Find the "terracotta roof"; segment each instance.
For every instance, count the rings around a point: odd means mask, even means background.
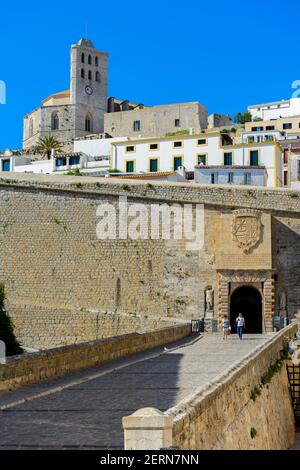
[[[298,139],[293,140],[291,139],[286,139],[288,140],[281,141],[281,145],[283,149],[287,149],[291,148],[292,152],[294,150],[299,150],[300,148],[300,140]]]
[[[235,166],[227,165],[196,165],[195,168],[204,169],[231,169],[232,171],[236,169],[266,169],[265,166],[249,166],[251,165],[246,166],[242,166],[234,165]]]
[[[128,178],[133,179],[137,178],[141,179],[146,178],[150,178],[148,177],[154,178],[159,177],[172,175],[176,173],[177,172],[169,172],[165,171],[167,172],[146,173],[133,174],[119,175],[118,173],[114,174],[116,177],[121,178]]]
[[[70,90],[64,90],[66,91],[59,92],[48,96],[46,99],[42,100],[42,104],[43,103],[51,99],[51,98],[66,97],[70,97]]]
[[[122,100],[114,97],[110,97],[107,99],[112,98],[114,99],[114,103],[119,104],[126,103],[126,101],[129,106],[137,107],[140,106],[146,107],[148,107],[143,104],[139,103],[134,103],[128,100]]]

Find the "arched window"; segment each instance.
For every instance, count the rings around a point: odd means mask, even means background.
[[[53,114],[52,112],[51,125],[51,129],[54,130],[58,130],[59,128],[59,113],[54,112]]]
[[[96,55],[95,60],[95,66],[98,66],[98,58]]]
[[[91,55],[89,55],[88,58],[88,64],[91,65]]]
[[[85,121],[85,131],[90,132],[92,132],[93,126],[92,117],[90,113],[89,112],[86,116]]]
[[[81,70],[81,78],[84,78],[85,77],[85,73],[83,67]]]
[[[85,61],[85,56],[83,52],[81,55],[81,63],[84,63]]]
[[[29,138],[33,136],[33,118],[30,118],[29,123]]]
[[[95,80],[99,82],[100,82],[100,73],[97,71],[96,70],[95,76]]]
[[[88,74],[88,79],[91,80],[92,80],[92,73],[89,69]]]

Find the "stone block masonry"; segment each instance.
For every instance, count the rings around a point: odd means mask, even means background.
[[[278,310],[278,296],[281,289],[286,292],[288,313],[291,318],[300,308],[299,300],[300,270],[300,192],[259,188],[205,186],[173,183],[150,183],[101,178],[15,174],[2,174],[0,181],[0,282],[4,284],[7,300],[7,309],[13,319],[18,337],[25,346],[46,348],[139,329],[139,318],[143,318],[150,326],[159,319],[174,321],[203,317],[205,310],[205,290],[209,287],[214,290],[214,316],[218,319],[228,306],[229,284],[233,278],[246,283],[252,280],[260,286],[265,282],[266,289],[261,288],[262,295],[266,295],[266,328],[270,332],[272,314]],[[118,211],[119,195],[126,195],[129,202],[142,202],[149,208],[150,204],[177,203],[182,207],[185,203],[205,204],[205,247],[199,251],[188,251],[183,240],[101,240],[96,237],[97,208],[100,203],[112,203]],[[232,238],[232,222],[236,209],[254,209],[261,213],[262,235],[257,247],[245,254]],[[222,272],[222,262],[226,260],[226,272]]]
[[[106,113],[104,116],[104,132],[114,137],[120,137],[127,136],[136,137],[137,135],[145,137],[151,137],[164,136],[168,133],[176,132],[180,129],[186,132],[193,128],[193,133],[197,134],[207,127],[207,111],[204,106],[197,102],[187,102],[189,103],[174,104],[151,107],[137,108],[133,110],[122,112]],[[133,127],[133,122],[137,120],[140,122],[140,128],[137,133]],[[179,121],[180,127],[176,127],[175,121]]]
[[[176,323],[176,319],[157,317],[137,314],[133,312],[129,313],[106,311],[91,310],[83,308],[66,309],[43,306],[37,308],[24,306],[16,306],[10,305],[10,313],[14,320],[14,331],[20,342],[30,348],[46,349],[70,344],[74,344],[136,332],[142,333],[148,330],[156,329],[173,325]]]

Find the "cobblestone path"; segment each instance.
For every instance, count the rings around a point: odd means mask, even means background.
[[[163,411],[167,410],[200,386],[208,382],[218,374],[238,361],[268,338],[263,335],[247,335],[241,342],[234,334],[225,342],[218,334],[207,334],[202,337],[189,337],[182,341],[168,346],[167,351],[163,347],[139,354],[101,366],[96,367],[37,385],[6,393],[0,394],[0,449],[123,449],[123,433],[121,420],[124,415],[128,415],[142,407],[155,407]]]

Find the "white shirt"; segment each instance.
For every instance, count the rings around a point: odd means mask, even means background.
[[[237,326],[244,326],[245,322],[245,321],[244,317],[242,317],[238,316],[236,322],[237,320]]]

